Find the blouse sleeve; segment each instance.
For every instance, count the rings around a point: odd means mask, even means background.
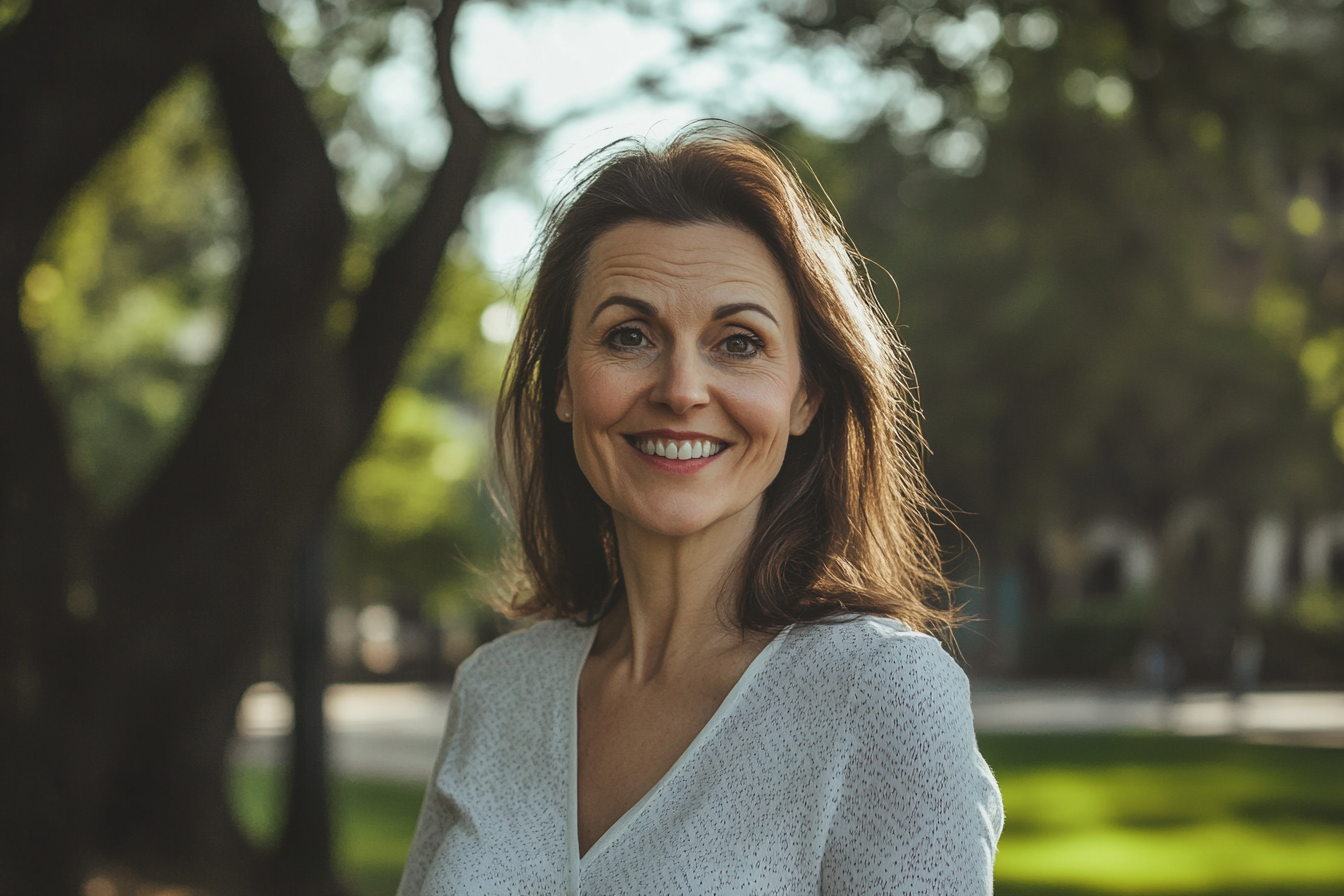
[[[449,746],[456,729],[460,713],[459,683],[466,664],[458,668],[450,694],[445,730],[428,783],[407,860],[396,896],[421,896],[425,878],[446,833],[456,820],[455,809],[436,784]]]
[[[906,633],[888,640],[856,673],[851,692],[849,754],[823,854],[821,894],[919,894],[923,896],[978,896],[991,894],[994,857],[1003,822],[1003,808],[997,784],[977,748],[972,722],[968,681],[935,639]]]

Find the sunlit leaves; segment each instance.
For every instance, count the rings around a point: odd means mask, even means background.
[[[168,449],[187,420],[225,338],[231,310],[234,276],[245,248],[243,199],[216,119],[209,84],[199,72],[186,74],[150,106],[132,133],[101,164],[68,201],[25,277],[20,315],[36,345],[42,369],[66,420],[74,472],[97,506],[111,511],[130,495]]]
[[[1298,357],[1302,372],[1309,386],[1313,401],[1317,406],[1327,410],[1344,406],[1344,328],[1337,328],[1312,338],[1302,347]],[[1285,304],[1278,313],[1287,318],[1287,325],[1293,327],[1300,339],[1302,324],[1300,306],[1295,307]]]
[[[499,287],[486,278],[469,258],[460,255],[444,265],[424,320],[403,364],[398,384],[388,397],[366,449],[341,480],[337,503],[342,552],[338,588],[347,593],[363,582],[376,581],[408,600],[437,604],[439,609],[460,603],[475,581],[473,570],[490,570],[498,556],[501,532],[494,519],[484,480],[490,468],[491,444],[489,432],[493,402],[498,390],[507,345],[489,341],[484,334],[483,314],[507,306]]]
[[[262,7],[273,14],[273,35],[280,50],[288,56],[292,77],[307,92],[311,110],[328,140],[328,155],[340,174],[341,194],[348,211],[356,217],[357,230],[367,230],[382,238],[402,220],[418,200],[429,172],[436,168],[449,145],[450,131],[441,103],[431,22],[437,3],[343,2],[311,0],[264,0]]]
[[[1321,208],[1311,197],[1299,196],[1289,204],[1287,212],[1287,221],[1292,230],[1302,236],[1314,236],[1321,228],[1324,218]]]
[[[1301,345],[1307,321],[1307,308],[1304,296],[1289,285],[1269,282],[1262,285],[1254,294],[1254,326],[1280,348],[1291,354]]]
[[[534,169],[527,173],[548,197],[562,181],[551,169],[567,170],[587,152],[625,134],[649,135],[652,121],[675,124],[702,117],[720,117],[769,131],[791,121],[824,138],[849,142],[874,127],[886,128],[898,153],[927,158],[939,169],[966,176],[980,169],[989,140],[984,121],[1000,118],[1007,110],[1013,71],[1005,59],[991,56],[1003,44],[1015,53],[1036,53],[1056,44],[1060,23],[1051,11],[1030,8],[1005,17],[993,3],[945,4],[924,0],[866,5],[856,17],[832,4],[754,0],[705,4],[628,0],[611,4],[536,2],[518,4],[469,3],[460,20],[459,70],[464,91],[488,116],[541,133]],[[486,258],[502,269],[516,250]],[[485,233],[482,243],[496,244],[494,234]]]
[[[27,14],[31,7],[31,0],[0,0],[0,32],[22,20]]]
[[[460,480],[480,472],[485,443],[482,421],[457,406],[433,399],[413,389],[399,386],[387,396],[374,436],[365,454],[347,471],[340,495],[345,518],[380,538],[395,541],[420,537],[449,519],[453,511],[453,488]]]

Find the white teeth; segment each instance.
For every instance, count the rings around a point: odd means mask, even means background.
[[[680,442],[656,440],[637,441],[636,447],[644,453],[676,460],[696,459],[710,457],[719,453],[723,447],[722,443],[706,440],[684,441]]]

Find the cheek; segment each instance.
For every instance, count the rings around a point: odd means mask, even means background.
[[[623,376],[614,366],[597,364],[579,367],[571,372],[572,394],[577,418],[581,418],[584,427],[599,427],[611,425],[620,420],[628,410],[638,392],[636,385],[628,374]]]
[[[791,419],[792,403],[797,391],[797,383],[789,383],[785,377],[763,377],[742,384],[724,397],[729,402],[740,426],[754,438],[769,441],[777,440],[786,443]]]

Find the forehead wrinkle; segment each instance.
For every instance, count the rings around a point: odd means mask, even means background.
[[[730,287],[742,286],[755,293],[773,296],[782,288],[785,297],[790,296],[787,284],[779,272],[771,270],[772,277],[747,265],[741,265],[728,261],[700,259],[692,263],[669,265],[649,254],[649,263],[611,263],[604,260],[593,269],[587,272],[586,285],[596,287],[611,286],[602,290],[603,298],[625,294],[621,280],[639,284],[651,283],[671,291],[686,293]],[[714,268],[717,275],[710,277],[694,273],[686,274],[683,269],[702,266]],[[729,273],[724,277],[721,270],[729,267]],[[631,294],[629,298],[643,298]],[[778,283],[769,282],[777,277]]]
[[[619,296],[661,306],[661,315],[674,316],[689,304],[713,304],[710,314],[722,306],[741,304],[746,300],[765,298],[755,303],[767,307],[776,303],[788,306],[777,310],[786,315],[794,309],[793,292],[776,259],[754,233],[724,225],[690,225],[694,228],[720,228],[750,239],[763,251],[745,256],[704,235],[689,244],[658,238],[657,231],[670,225],[651,224],[652,231],[639,236],[622,229],[633,224],[605,233],[591,246],[582,271],[580,286],[582,304],[601,304]],[[615,246],[608,240],[617,235]]]

